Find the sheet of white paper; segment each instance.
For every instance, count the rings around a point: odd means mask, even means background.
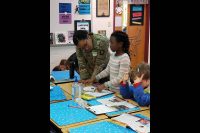
[[[114,96],[113,97],[102,99],[98,99],[97,101],[105,105],[110,106],[118,106],[123,105],[129,108],[133,108],[137,106],[131,104],[126,101],[120,101],[116,100],[119,99]]]
[[[117,111],[117,109],[116,108],[108,107],[104,105],[95,105],[97,106],[92,106],[87,108],[96,114],[101,114],[110,112]]]
[[[121,27],[122,25],[122,17],[120,16],[116,16],[115,19],[115,27]]]
[[[83,90],[87,92],[94,92],[96,88],[97,87],[91,86],[86,86],[88,87],[84,87]]]
[[[54,87],[50,86],[50,90],[54,89],[52,88]]]
[[[88,92],[84,93],[87,94],[97,97],[99,97],[110,94],[113,92],[106,90],[101,91],[103,92]]]
[[[149,133],[150,131],[150,123],[146,125],[144,125],[138,121],[141,119],[141,118],[133,116],[129,114],[123,114],[117,117],[111,118],[113,119],[121,122],[126,124],[132,128],[133,130],[138,131],[142,133]]]

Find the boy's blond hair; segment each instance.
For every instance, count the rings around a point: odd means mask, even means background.
[[[143,75],[144,73],[143,80],[147,80],[150,79],[150,68],[149,64],[148,64],[144,62],[140,63],[135,69],[131,69],[129,75],[132,80],[135,80],[137,76],[138,77],[141,77],[142,73]]]

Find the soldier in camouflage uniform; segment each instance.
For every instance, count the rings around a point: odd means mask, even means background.
[[[78,30],[80,31],[76,31],[73,36],[73,41],[76,46],[76,53],[78,61],[80,77],[82,82],[84,82],[87,80],[92,79],[99,73],[104,69],[105,69],[108,63],[109,59],[109,51],[108,53],[109,42],[108,38],[102,35],[98,34],[88,33],[89,32],[82,30]]]

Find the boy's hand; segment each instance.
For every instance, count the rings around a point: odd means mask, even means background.
[[[142,74],[141,77],[136,76],[136,79],[134,80],[134,84],[137,83],[141,82],[143,78],[144,74]]]
[[[120,84],[123,80],[124,85],[126,83],[129,78],[129,77],[128,73],[125,73],[123,77],[120,81]]]
[[[105,89],[106,89],[106,86],[103,84],[97,86],[97,91],[100,92]]]

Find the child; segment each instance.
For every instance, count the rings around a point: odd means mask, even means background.
[[[122,78],[124,74],[124,73],[128,73],[130,68],[129,48],[130,42],[129,44],[129,39],[127,34],[121,31],[116,31],[112,33],[110,39],[110,47],[113,52],[110,56],[109,62],[106,68],[102,72],[97,75],[96,75],[95,79],[91,79],[92,82],[96,80],[97,81],[98,81],[103,78],[109,76],[110,81],[105,82],[105,83],[98,86],[97,85],[97,90],[100,91],[104,89],[111,89],[112,91],[119,92],[119,82]],[[90,81],[89,82],[90,84]]]
[[[134,81],[133,86],[129,86],[127,82],[129,76],[127,75],[129,74],[125,74],[121,82],[120,90],[120,94],[121,94],[123,98],[133,99],[134,100],[141,106],[149,106],[150,104],[150,87],[149,89],[150,83],[150,67],[149,65],[145,63],[140,63],[135,70],[130,72],[130,78]]]
[[[61,63],[52,70],[55,71],[63,71],[71,69],[70,68],[70,63],[71,61],[75,62],[75,69],[79,74],[78,65],[78,61],[76,56],[76,52],[74,53],[66,60],[67,59],[63,59],[59,62]]]
[[[69,64],[70,64],[68,60],[64,59],[63,59],[59,62],[61,63],[52,70],[53,71],[60,71],[69,70]]]

